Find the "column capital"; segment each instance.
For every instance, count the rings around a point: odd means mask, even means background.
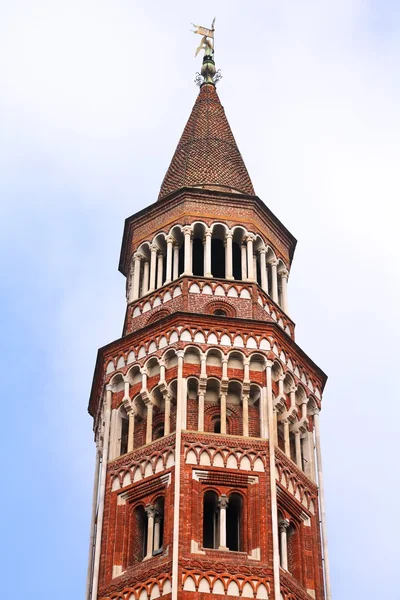
[[[256,235],[252,233],[248,233],[244,238],[247,243],[249,241],[254,242],[256,239]]]
[[[179,358],[183,358],[184,356],[184,350],[181,349],[177,351],[176,354],[178,358],[179,360]]]
[[[264,247],[266,246],[263,246],[259,248],[258,251],[260,254],[264,254],[265,255],[267,251],[268,250]]]
[[[188,225],[185,225],[182,229],[182,230],[185,235],[188,234],[192,234],[192,226]]]
[[[314,407],[313,412],[312,410],[312,415],[315,416],[319,416],[320,410],[318,407]]]
[[[229,501],[229,498],[224,494],[223,494],[219,497],[218,501],[218,505],[220,509],[226,509],[228,505]]]
[[[205,237],[211,237],[212,235],[212,229],[210,227],[206,227],[205,230]]]
[[[106,388],[106,392],[107,391],[113,392],[113,385],[111,384],[107,384],[105,390]]]
[[[226,240],[228,238],[233,238],[233,232],[228,230],[225,235]]]
[[[278,274],[279,274],[281,278],[285,278],[287,279],[289,275],[289,273],[287,269],[283,269],[278,272]]]
[[[168,234],[165,239],[166,239],[167,244],[168,243],[170,243],[174,244],[176,241],[175,237],[171,234]]]
[[[289,520],[287,519],[281,519],[278,524],[280,533],[281,532],[285,532],[289,526],[290,524]]]
[[[133,259],[136,260],[142,260],[144,257],[143,253],[139,251],[136,251],[133,255]]]
[[[156,512],[157,512],[154,506],[149,504],[145,506],[145,511],[149,519],[151,517],[155,518]]]
[[[158,245],[156,243],[152,243],[151,245],[150,243],[150,248],[151,252],[156,252],[160,249]]]
[[[274,267],[277,267],[278,263],[278,260],[276,259],[272,259],[268,261],[268,264]]]

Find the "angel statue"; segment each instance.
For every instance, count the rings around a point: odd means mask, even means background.
[[[199,34],[203,36],[199,45],[196,51],[195,56],[204,48],[204,55],[213,57],[214,51],[213,41],[214,35],[214,31],[215,17],[212,23],[211,29],[201,26],[196,25],[192,23],[195,28],[196,29],[192,31],[196,34]]]

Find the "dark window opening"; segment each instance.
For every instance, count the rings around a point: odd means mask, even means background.
[[[259,285],[261,286],[261,268],[260,261],[257,256],[256,265],[256,279]]]
[[[233,244],[233,276],[235,280],[242,280],[243,278],[242,274],[241,257],[241,249],[239,245],[235,241]]]
[[[153,436],[153,440],[159,439],[163,437],[164,437],[164,426],[159,426],[159,427],[155,429]]]
[[[198,276],[204,276],[204,247],[203,242],[198,238],[193,239],[193,275]]]
[[[226,524],[226,530],[227,546],[230,551],[241,551],[242,547],[241,540],[241,517],[242,499],[239,494],[234,493],[229,496],[229,502],[227,507]]]
[[[221,432],[221,421],[219,419],[214,421],[214,433],[220,434]]]
[[[217,309],[214,311],[214,315],[219,316],[227,316],[227,314],[225,310],[221,309]]]
[[[121,432],[120,449],[120,453],[121,455],[127,453],[128,447],[128,437],[129,425],[129,421],[126,417],[122,417],[121,422]]]
[[[218,278],[225,278],[225,250],[223,241],[219,239],[212,239],[211,248],[211,269],[213,277]]]
[[[133,546],[133,562],[141,562],[145,557],[147,553],[147,525],[148,521],[147,516],[145,510],[143,506],[139,506],[139,507],[135,509],[134,516],[134,529],[132,538]]]
[[[210,491],[205,493],[204,497],[203,512],[203,548],[218,548],[218,503],[217,495],[213,492]]]
[[[180,277],[184,270],[184,244],[182,244],[182,245],[179,249],[178,273],[178,277]]]

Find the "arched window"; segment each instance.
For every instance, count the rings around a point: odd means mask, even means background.
[[[147,529],[148,519],[144,507],[141,505],[134,510],[132,521],[132,536],[131,534],[132,546],[131,563],[135,563],[143,561],[147,553]]]
[[[212,491],[208,491],[204,494],[203,505],[203,548],[218,548],[219,544],[219,522],[218,499],[217,494]]]
[[[164,497],[160,496],[162,497],[157,498],[154,505],[155,509],[154,533],[153,548],[153,555],[161,553],[163,549],[164,539]]]
[[[127,415],[126,414],[125,410],[121,411],[121,425],[120,448],[120,455],[127,453],[128,449],[128,440],[129,424],[129,420]]]
[[[193,276],[204,276],[204,246],[202,240],[196,237],[193,240]]]
[[[153,440],[156,440],[161,438],[164,437],[164,425],[160,425],[154,429],[153,436]]]
[[[225,310],[221,309],[217,309],[214,311],[214,315],[217,316],[227,316],[227,314]]]
[[[218,278],[225,278],[225,250],[224,243],[222,239],[217,239],[213,237],[211,245],[211,268],[213,277]]]
[[[226,530],[227,546],[230,551],[241,551],[243,545],[241,532],[242,526],[241,522],[242,518],[242,497],[236,493],[232,493],[229,497],[229,502],[227,507],[226,522]]]
[[[214,433],[218,433],[217,434],[221,433],[221,422],[219,418],[218,418],[213,421],[213,423]]]

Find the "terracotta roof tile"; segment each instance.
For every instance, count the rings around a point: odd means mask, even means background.
[[[171,193],[183,187],[209,187],[213,188],[224,187],[242,193],[254,195],[254,189],[245,165],[237,146],[233,135],[214,85],[207,84],[202,86],[190,116],[177,147],[160,189],[159,200]]]

